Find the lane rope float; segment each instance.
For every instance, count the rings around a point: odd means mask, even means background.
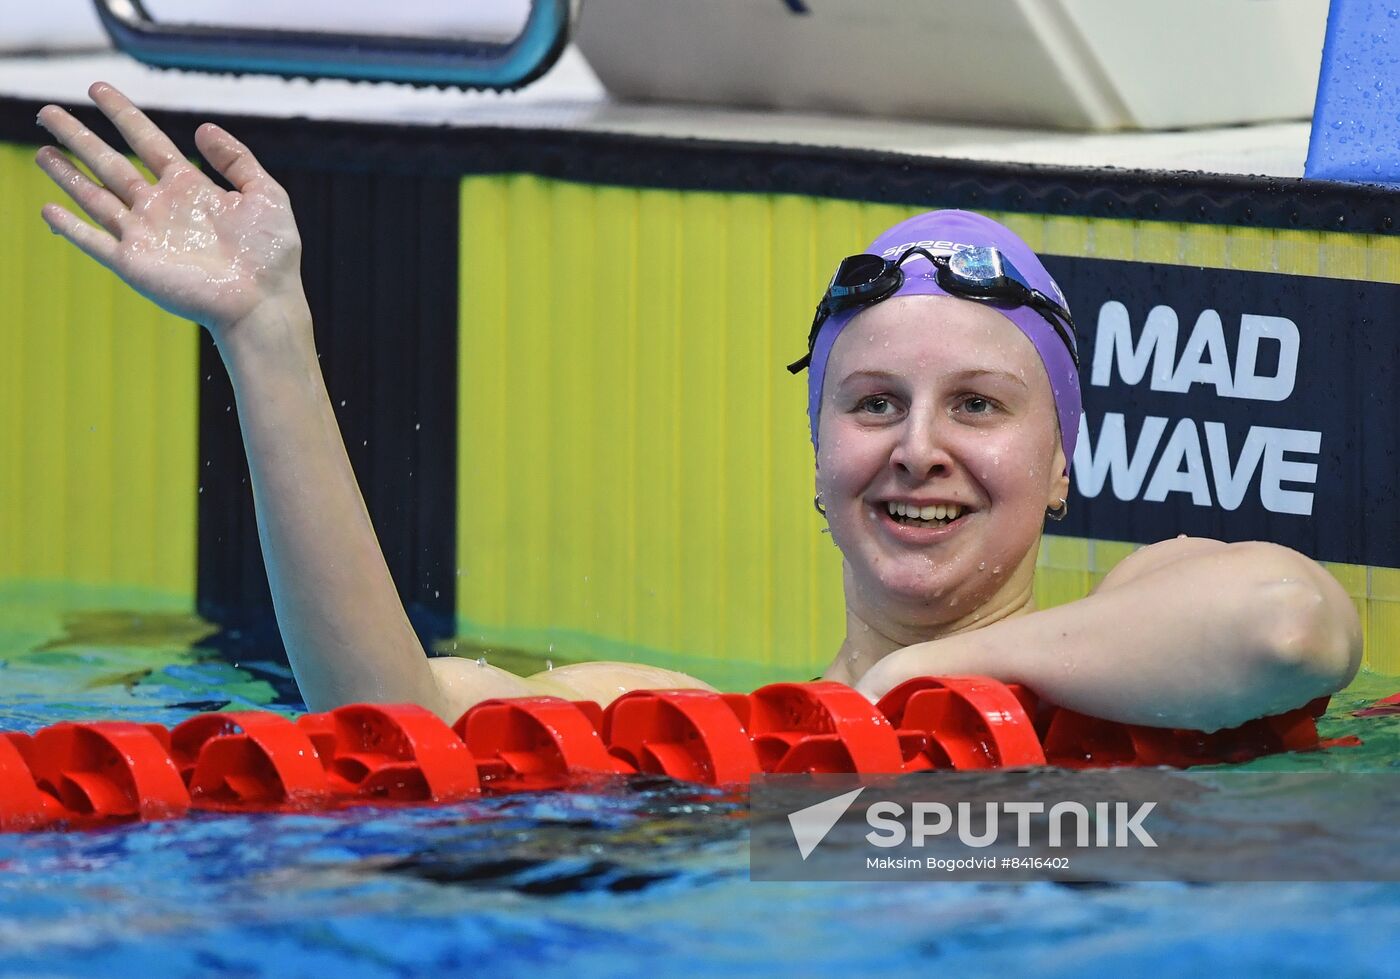
[[[760,772],[879,774],[945,770],[970,771],[1050,765],[1071,768],[1161,765],[1176,767],[1244,761],[1261,755],[1355,743],[1354,737],[1320,742],[1315,723],[1330,699],[1212,733],[1123,724],[1082,715],[1041,701],[1026,688],[982,677],[925,677],[904,682],[875,705],[847,685],[827,681],[770,684],[746,695],[692,690],[633,691],[608,706],[551,697],[487,700],[471,708],[452,726],[417,705],[355,704],[291,719],[272,712],[249,711],[199,714],[173,727],[125,722],[61,722],[33,733],[0,732],[0,830],[80,829],[120,822],[176,818],[188,812],[309,812],[369,804],[445,804],[479,796],[596,786],[599,779],[641,773],[712,786],[739,785]]]

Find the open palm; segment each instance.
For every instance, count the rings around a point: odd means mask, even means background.
[[[216,337],[269,299],[299,294],[300,240],[285,191],[261,167],[248,149],[221,128],[207,123],[195,133],[196,144],[207,159],[236,189],[227,192],[184,159],[170,139],[116,89],[99,82],[90,89],[91,97],[158,180],[153,184],[128,160],[58,106],[45,106],[39,121],[94,173],[100,184],[87,177],[56,147],[43,147],[36,161],[99,226],[93,227],[58,205],[46,205],[42,214],[52,228],[166,310],[207,326]]]

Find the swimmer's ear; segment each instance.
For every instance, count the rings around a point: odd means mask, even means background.
[[[1052,481],[1050,497],[1046,507],[1057,508],[1069,494],[1070,482],[1067,470],[1067,463],[1062,444],[1057,441],[1050,471],[1057,474]]]

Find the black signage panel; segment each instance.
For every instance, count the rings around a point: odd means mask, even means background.
[[[1079,329],[1085,415],[1075,453],[1070,516],[1052,529],[1061,534],[1149,543],[1182,533],[1231,540],[1274,540],[1321,560],[1400,567],[1400,401],[1400,285],[1327,278],[1052,256],[1045,262],[1069,298]]]

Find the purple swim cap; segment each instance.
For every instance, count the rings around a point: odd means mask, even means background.
[[[867,251],[890,259],[918,245],[936,255],[949,253],[964,247],[995,247],[1014,265],[1031,286],[1069,309],[1061,291],[1031,248],[1008,228],[980,214],[958,210],[943,210],[924,213],[897,224],[880,235]],[[1049,379],[1056,406],[1067,470],[1072,462],[1082,408],[1079,378],[1071,353],[1052,325],[1037,311],[1027,306],[1005,309],[993,306],[1030,340],[1038,352]],[[818,424],[825,373],[832,348],[839,333],[865,306],[860,306],[831,315],[822,325],[813,346],[808,373],[810,426],[814,452],[818,445]],[[929,261],[917,255],[904,264],[905,281],[893,296],[924,295],[949,296],[937,283]]]

